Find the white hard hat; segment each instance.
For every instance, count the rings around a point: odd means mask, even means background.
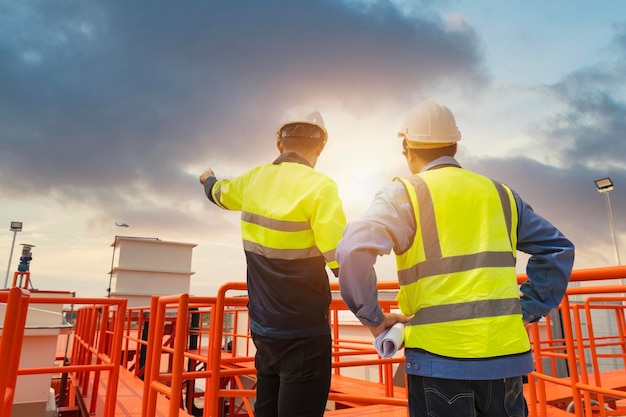
[[[452,113],[446,106],[442,106],[431,100],[426,100],[413,107],[408,114],[403,125],[398,133],[398,137],[405,139],[408,148],[417,149],[439,148],[451,145],[457,142],[461,139],[461,134],[457,127],[455,119]]]
[[[290,115],[283,117],[283,122],[276,131],[276,135],[277,139],[289,137],[308,137],[321,139],[325,142],[327,140],[328,134],[322,117],[319,111],[314,111],[303,117],[301,117]],[[313,126],[318,129],[307,129],[307,126]],[[286,130],[285,128],[289,126]]]

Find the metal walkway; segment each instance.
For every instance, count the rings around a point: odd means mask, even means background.
[[[144,386],[142,381],[134,376],[131,372],[122,367],[120,371],[117,388],[117,398],[115,412],[115,417],[142,417],[142,401]],[[96,416],[101,416],[104,409],[104,395],[107,391],[107,387],[108,381],[107,374],[103,374],[100,380],[99,396],[96,409]],[[155,417],[168,417],[169,409],[169,400],[162,396],[158,396],[157,401]],[[192,417],[180,408],[178,417]]]

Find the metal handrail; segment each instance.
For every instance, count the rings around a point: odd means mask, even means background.
[[[11,416],[14,395],[16,386],[18,366],[20,358],[28,306],[28,301],[30,297],[29,291],[18,287],[14,287],[7,291],[0,291],[0,302],[6,303],[6,307],[0,342],[0,361],[3,365],[3,372],[0,372],[0,394],[2,397],[2,401],[0,409],[0,417],[7,417]]]

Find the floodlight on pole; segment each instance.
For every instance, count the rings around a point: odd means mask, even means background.
[[[605,195],[607,204],[609,223],[613,244],[615,257],[617,265],[621,265],[615,232],[612,212],[609,194],[614,188],[614,184],[610,178],[606,176],[606,178],[599,179],[594,181],[598,191],[599,192]]]
[[[3,288],[7,288],[12,258],[14,247],[15,242],[16,234],[22,230],[22,226],[23,226],[22,222],[16,221],[11,221],[9,230],[13,232],[13,238],[11,248],[10,250],[9,261],[7,268],[5,279],[4,286]]]

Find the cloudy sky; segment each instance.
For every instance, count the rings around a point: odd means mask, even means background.
[[[197,176],[209,166],[221,177],[232,177],[277,157],[274,132],[285,112],[296,109],[320,109],[331,138],[316,168],[337,180],[349,221],[361,216],[377,190],[395,176],[409,174],[396,133],[411,105],[429,97],[451,108],[462,133],[458,157],[463,166],[507,183],[538,211],[571,238],[577,246],[576,269],[616,264],[605,197],[597,192],[593,181],[610,175],[616,186],[610,195],[618,246],[626,256],[626,2],[563,0],[546,1],[310,0],[196,0],[180,1],[0,0],[0,228],[0,270],[4,279],[13,237],[10,221],[22,221],[25,229],[17,234],[9,275],[16,271],[22,243],[34,244],[31,277],[36,288],[76,291],[79,296],[105,296],[115,235],[125,235],[194,243],[192,294],[211,295],[222,282],[245,280],[245,266],[236,213],[220,211],[206,199]],[[389,256],[378,261],[379,279],[394,280],[393,258]],[[130,228],[116,227],[115,222],[126,222]]]

